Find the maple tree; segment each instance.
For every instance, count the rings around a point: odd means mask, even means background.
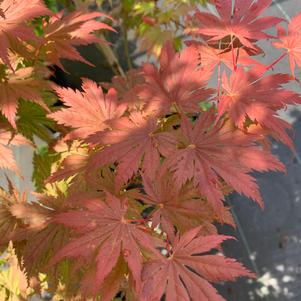
[[[123,1],[111,9],[106,1],[78,0],[57,2],[53,0],[0,0],[0,167],[5,176],[7,170],[23,178],[13,155],[13,147],[27,145],[34,150],[34,163],[33,181],[36,188],[31,197],[20,191],[7,175],[7,188],[0,188],[0,247],[10,268],[0,273],[0,295],[3,300],[24,300],[35,293],[50,292],[55,300],[148,301],[220,301],[225,300],[213,285],[218,281],[233,281],[239,277],[257,277],[237,260],[223,256],[222,242],[234,238],[219,234],[218,224],[236,225],[231,209],[224,200],[235,190],[265,207],[253,172],[285,171],[285,167],[271,151],[271,137],[284,143],[294,152],[294,144],[289,132],[291,125],[280,117],[279,111],[287,106],[301,103],[301,95],[285,86],[289,83],[301,84],[294,70],[300,66],[301,15],[297,14],[285,29],[283,19],[273,16],[262,16],[273,0],[210,0],[217,14],[198,9],[198,4],[207,5],[205,0],[163,0],[161,10],[158,1]],[[98,62],[83,54],[79,46],[92,45],[101,53],[105,66],[116,74],[109,80],[96,82],[87,75],[81,77],[81,86],[58,82],[57,73],[71,75],[65,60],[74,61],[95,69]],[[266,66],[258,60],[265,51],[258,46],[259,40],[268,40],[271,46],[282,49],[280,57]],[[130,52],[129,32],[140,42],[139,50],[146,51],[145,61],[138,66]],[[126,64],[122,64],[114,51],[114,37],[122,34]],[[289,59],[291,74],[273,72],[273,67],[285,57]],[[267,34],[265,29],[277,28],[277,35]]]

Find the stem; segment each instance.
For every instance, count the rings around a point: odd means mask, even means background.
[[[218,103],[220,99],[221,81],[221,62],[219,62],[218,67],[218,84],[217,88],[218,94]],[[219,50],[221,50],[221,40],[219,43]]]
[[[111,68],[116,75],[126,76],[119,62],[110,46],[106,43],[99,43],[96,45],[99,50],[102,51],[103,54],[107,60]],[[100,38],[104,40],[105,40],[104,36],[101,34],[100,33]]]
[[[221,82],[221,63],[219,63],[218,66],[218,84],[217,88],[218,94],[218,102],[220,98]]]
[[[283,53],[281,56],[268,66],[266,67],[266,71],[270,69],[280,61],[287,55],[287,53]]]
[[[134,68],[133,67],[129,53],[128,34],[127,29],[127,28],[123,22],[123,27],[124,43],[124,49],[127,62],[129,70],[130,69]]]
[[[235,58],[234,50],[233,45],[234,42],[233,35],[231,35],[231,46],[232,58],[234,70],[235,72],[237,68],[237,66]]]

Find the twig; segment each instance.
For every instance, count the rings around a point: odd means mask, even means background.
[[[127,28],[123,22],[123,28],[124,44],[124,49],[127,62],[129,70],[130,69],[134,68],[133,67],[129,53],[129,49],[128,36]]]
[[[107,60],[109,65],[115,74],[118,75],[125,76],[125,74],[119,62],[109,44],[105,42],[106,43],[100,43],[96,44],[96,46],[103,54]],[[103,34],[101,34],[99,35],[102,40],[105,40]]]

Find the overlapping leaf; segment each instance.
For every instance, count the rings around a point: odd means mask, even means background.
[[[150,64],[144,64],[142,68],[142,74],[146,82],[138,88],[138,95],[145,103],[145,110],[160,115],[168,114],[172,108],[184,112],[194,112],[199,110],[199,103],[209,98],[214,91],[205,87],[210,76],[210,72],[205,72],[198,67],[199,61],[198,51],[193,47],[189,47],[185,49],[179,54],[175,53],[172,44],[169,42],[163,47],[160,58],[160,69]]]
[[[64,258],[81,258],[85,260],[85,266],[90,264],[96,260],[96,269],[93,281],[94,283],[94,293],[98,290],[105,279],[116,265],[120,256],[122,256],[128,265],[135,281],[135,285],[138,289],[141,284],[141,275],[143,259],[142,250],[155,253],[157,252],[153,245],[152,241],[145,228],[138,225],[127,216],[127,207],[126,203],[107,193],[106,200],[102,200],[97,197],[92,197],[82,200],[84,210],[71,211],[59,215],[53,220],[75,230],[79,234],[57,253],[53,259],[52,263],[58,262]]]
[[[292,147],[292,142],[285,130],[290,129],[290,125],[285,121],[279,118],[277,111],[291,104],[301,103],[301,99],[300,95],[292,91],[284,89],[282,85],[287,84],[291,79],[289,75],[285,74],[272,74],[260,78],[260,74],[256,73],[251,70],[247,72],[242,68],[239,68],[230,75],[230,80],[224,72],[222,83],[223,87],[223,92],[219,99],[218,107],[219,117],[227,112],[230,118],[239,128],[243,128],[247,117],[251,121],[259,124],[265,128],[271,131],[273,136],[279,140]]]
[[[216,220],[230,224],[234,226],[234,222],[230,213],[226,208],[223,208],[223,215],[217,220],[215,212],[210,204],[204,200],[193,186],[191,182],[187,183],[183,187],[179,187],[175,184],[171,174],[168,173],[160,176],[156,176],[153,180],[146,176],[143,176],[143,188],[147,194],[143,199],[146,203],[155,206],[151,215],[153,227],[160,226],[163,231],[167,233],[169,239],[173,240],[175,233],[175,226],[176,226],[178,233],[183,233],[201,224],[203,233],[211,234],[215,234],[217,231],[212,222]]]
[[[281,41],[274,42],[273,45],[278,48],[285,48],[289,57],[289,62],[292,74],[295,75],[295,69],[296,65],[301,67],[301,14],[297,14],[290,22],[288,26],[288,32],[286,35],[286,30],[282,26],[278,26],[278,37]]]
[[[50,130],[54,128],[54,121],[46,117],[48,112],[44,108],[40,106],[35,103],[21,100],[19,103],[16,123],[18,131],[33,142],[35,136],[38,137],[44,141],[49,142],[53,139],[52,134]]]
[[[235,42],[238,46],[244,46],[256,52],[259,49],[254,44],[257,40],[270,38],[274,37],[262,31],[284,21],[280,18],[271,16],[258,18],[271,4],[272,0],[236,0],[232,12],[232,0],[214,0],[215,6],[219,14],[219,17],[207,12],[196,12],[193,19],[194,27],[187,30],[194,34],[199,34],[206,38],[209,43],[218,41],[224,38],[228,41],[224,47],[231,49]]]
[[[28,21],[38,16],[45,15],[49,15],[50,11],[46,7],[41,0],[2,0],[0,3],[0,38],[1,42],[0,47],[0,57],[4,63],[10,66],[10,62],[8,56],[8,50],[11,46],[10,41],[11,38],[16,39],[16,38],[27,42],[27,41],[35,39],[34,31],[25,23]]]
[[[16,232],[26,227],[23,221],[17,218],[10,209],[16,205],[22,205],[20,206],[26,205],[27,199],[26,194],[20,195],[19,193],[9,180],[8,184],[9,188],[9,192],[7,192],[1,188],[0,191],[0,218],[1,216],[0,233],[1,237],[0,242],[1,246],[6,244],[13,239]]]
[[[204,195],[217,211],[220,215],[222,206],[220,201],[224,199],[224,195],[221,189],[221,178],[235,190],[255,200],[262,206],[262,200],[255,179],[247,173],[253,170],[259,171],[278,170],[284,170],[284,165],[268,152],[260,150],[255,144],[256,136],[246,135],[241,131],[233,129],[228,123],[222,120],[213,125],[216,119],[214,108],[209,111],[202,113],[193,126],[189,119],[183,116],[181,126],[181,131],[182,135],[175,146],[174,152],[170,154],[164,163],[163,171],[167,169],[174,173],[174,178],[176,185],[183,186],[188,180],[192,180],[195,187],[199,189],[200,193]]]
[[[0,296],[1,300],[13,301],[17,301],[26,300],[28,297],[28,281],[26,273],[23,268],[23,267],[19,262],[14,249],[12,242],[10,242],[8,247],[6,251],[5,259],[7,266],[1,266],[0,277]]]
[[[9,73],[7,77],[0,82],[0,99],[1,97],[0,109],[2,113],[8,120],[13,127],[16,128],[16,123],[15,118],[17,111],[18,105],[20,98],[36,103],[41,106],[46,110],[48,110],[47,106],[44,103],[41,96],[41,92],[43,89],[47,89],[47,83],[39,78],[35,78],[35,72],[34,68],[30,67],[26,67],[18,70],[13,73]]]
[[[95,20],[96,18],[103,17],[108,17],[100,12],[85,13],[80,11],[76,11],[65,16],[63,11],[51,17],[48,24],[45,28],[43,37],[40,42],[38,48],[40,48],[45,60],[58,66],[64,69],[60,61],[62,59],[76,60],[87,64],[92,65],[90,62],[83,58],[75,47],[81,45],[87,45],[93,43],[104,42],[93,33],[99,30],[114,30],[110,26],[100,21]]]
[[[95,169],[114,162],[118,162],[117,173],[117,186],[121,185],[131,178],[138,169],[143,158],[143,169],[146,173],[151,174],[157,170],[160,164],[160,153],[164,154],[170,149],[170,145],[174,138],[168,132],[162,132],[156,118],[148,117],[142,113],[132,111],[129,117],[125,117],[115,120],[110,123],[112,129],[105,132],[101,132],[91,137],[90,142],[106,146],[92,156],[87,169]]]
[[[6,128],[2,128],[1,130],[0,128],[0,168],[11,170],[13,171],[21,177],[21,173],[16,163],[11,146],[30,145],[31,143],[25,138],[21,135],[20,134],[14,135]]]
[[[225,240],[229,239],[230,237],[220,235],[204,236],[198,236],[199,227],[187,232],[175,242],[169,254],[169,257],[164,257],[148,261],[145,265],[143,271],[143,287],[141,300],[146,301],[159,301],[165,293],[165,301],[188,301],[192,300],[205,301],[226,301],[223,297],[218,294],[216,290],[209,282],[228,281],[232,281],[240,276],[254,277],[254,275],[233,259],[224,257],[219,255],[200,255],[220,246],[219,245]]]
[[[85,79],[82,86],[83,92],[77,90],[75,91],[69,88],[56,88],[55,91],[67,107],[48,115],[60,124],[63,124],[74,129],[64,138],[67,139],[83,139],[89,136],[110,127],[106,121],[121,117],[126,109],[126,105],[118,104],[116,92],[114,89],[110,89],[108,93],[105,96],[100,86],[99,88],[96,83],[90,80]]]

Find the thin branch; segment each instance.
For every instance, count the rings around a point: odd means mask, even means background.
[[[127,62],[129,70],[130,69],[134,68],[133,67],[131,59],[129,53],[129,48],[128,37],[128,33],[127,28],[123,22],[123,29],[124,45],[124,49]]]
[[[96,46],[103,54],[107,60],[109,65],[115,74],[118,75],[125,76],[125,73],[122,68],[115,54],[111,48],[108,43],[104,42],[106,43],[100,43],[96,44]],[[104,38],[103,34],[99,34],[100,38],[105,41],[105,36]]]

